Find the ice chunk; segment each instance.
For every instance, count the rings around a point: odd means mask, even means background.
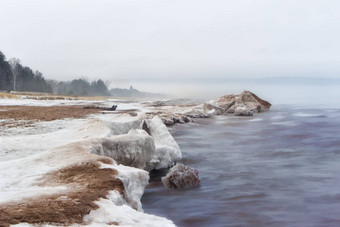
[[[181,151],[177,143],[172,136],[165,125],[159,117],[155,116],[154,118],[144,120],[143,124],[145,131],[146,129],[149,133],[155,140],[155,152],[152,159],[149,163],[147,167],[148,170],[166,168],[172,166],[177,160],[181,159],[182,155]]]
[[[143,169],[146,167],[146,163],[150,162],[155,152],[155,145],[154,140],[148,133],[143,130],[137,130],[131,129],[128,134],[113,136],[101,139],[101,145],[94,148],[91,152],[101,155],[107,156],[113,159],[119,163],[124,165],[138,168]]]
[[[144,192],[145,187],[148,183],[149,177],[149,173],[146,171],[121,165],[119,165],[114,167],[118,172],[118,173],[117,177],[123,182],[125,191],[124,195],[125,199],[131,207],[139,211],[143,211],[142,206],[140,200]]]
[[[128,133],[130,130],[131,129],[139,129],[140,125],[141,125],[142,121],[145,117],[144,115],[132,116],[128,114],[124,114],[124,115],[117,116],[114,118],[109,119],[105,119],[103,118],[107,123],[107,127],[111,130],[111,134],[114,135],[119,135]]]

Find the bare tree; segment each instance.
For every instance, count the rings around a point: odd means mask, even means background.
[[[107,80],[104,82],[108,90],[110,87],[111,81]]]
[[[16,91],[17,76],[19,72],[18,64],[19,65],[21,65],[21,63],[20,59],[16,58],[12,58],[8,61],[11,67],[11,69],[13,76],[13,90]]]

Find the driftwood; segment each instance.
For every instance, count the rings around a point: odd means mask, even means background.
[[[117,107],[117,105],[113,105],[113,106],[109,108],[105,107],[95,106],[87,106],[83,108],[85,109],[97,109],[109,111],[115,111]]]

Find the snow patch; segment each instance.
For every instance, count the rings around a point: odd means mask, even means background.
[[[125,226],[134,227],[132,226],[141,227],[160,227],[158,226],[167,227],[173,227],[175,226],[172,221],[164,218],[139,212],[124,204],[124,202],[119,193],[113,191],[109,193],[108,199],[101,199],[95,203],[101,208],[91,211],[88,215],[84,217],[84,222],[89,226],[113,226],[108,223],[115,223],[121,226]],[[73,225],[74,227],[80,225]]]

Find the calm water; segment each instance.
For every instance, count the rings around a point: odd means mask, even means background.
[[[182,163],[197,168],[201,178],[201,187],[189,190],[170,190],[163,188],[159,181],[151,182],[150,187],[146,189],[142,201],[145,212],[169,218],[179,226],[334,226],[340,226],[340,109],[301,109],[290,106],[279,106],[266,113],[260,114],[253,118],[224,117],[220,116],[209,119],[200,119],[191,124],[176,126],[172,132],[180,146],[183,153]]]

